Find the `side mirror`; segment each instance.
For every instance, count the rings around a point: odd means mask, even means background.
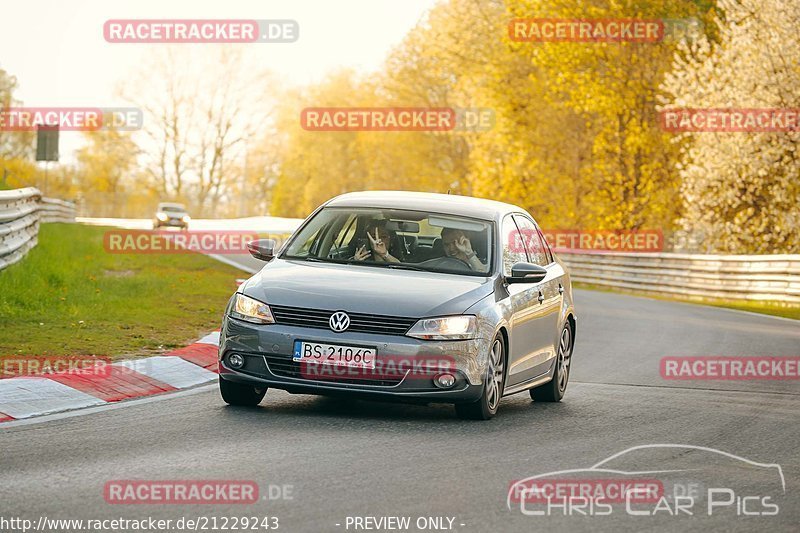
[[[264,261],[271,261],[274,257],[274,252],[276,244],[276,241],[272,239],[258,239],[247,243],[248,252],[255,258]]]
[[[543,280],[547,274],[547,270],[541,266],[524,262],[519,262],[512,266],[511,271],[511,276],[507,277],[507,283],[537,283]]]

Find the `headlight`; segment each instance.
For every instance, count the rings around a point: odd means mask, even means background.
[[[235,300],[229,316],[248,322],[260,324],[271,324],[275,322],[270,309],[268,305],[239,293],[235,294]]]
[[[408,331],[407,336],[413,337],[426,340],[462,340],[471,339],[475,337],[477,330],[477,322],[475,316],[469,315],[458,315],[447,317],[421,319]]]
[[[181,219],[182,221],[187,223],[191,220],[189,215],[184,215]]]
[[[156,215],[156,218],[161,221],[167,221],[168,219],[168,215],[162,212],[158,212]]]

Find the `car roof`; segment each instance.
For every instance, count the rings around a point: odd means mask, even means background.
[[[183,209],[185,210],[185,206],[182,204],[178,203],[162,202],[163,203],[159,203],[158,208],[165,207],[171,207]]]
[[[330,200],[326,205],[332,207],[349,207],[353,208],[364,207],[396,209],[417,210],[494,220],[510,212],[526,212],[518,206],[497,201],[466,196],[419,192],[395,191],[363,191],[343,194]]]

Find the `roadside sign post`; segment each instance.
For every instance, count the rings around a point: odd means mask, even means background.
[[[48,190],[48,178],[49,162],[53,161],[57,162],[59,159],[59,125],[39,125],[37,128],[37,138],[36,161],[43,161],[45,170],[43,192],[46,194]]]

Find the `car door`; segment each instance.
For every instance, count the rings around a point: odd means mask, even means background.
[[[544,344],[542,351],[534,362],[537,369],[542,373],[549,370],[552,360],[556,355],[556,344],[559,332],[559,320],[562,300],[563,288],[562,284],[564,272],[562,267],[555,261],[545,242],[541,231],[532,219],[526,215],[515,214],[514,218],[520,230],[526,237],[523,241],[530,262],[547,268],[547,275],[541,283],[539,298],[544,313],[542,335]]]
[[[507,387],[527,381],[547,372],[553,349],[552,329],[557,318],[557,309],[553,311],[553,302],[546,297],[548,281],[546,277],[541,283],[514,283],[508,285],[510,304],[510,334]],[[519,262],[531,262],[524,242],[533,234],[538,235],[532,222],[521,219],[522,229],[518,226],[514,216],[507,214],[502,223],[503,275],[509,276],[513,265]]]
[[[561,312],[564,300],[564,285],[566,282],[566,273],[560,263],[557,262],[543,231],[537,224],[536,229],[542,244],[546,259],[547,265],[547,276],[544,280],[549,283],[548,289],[548,293],[553,295],[554,302],[558,309],[558,319],[556,322],[556,328],[560,327]],[[561,335],[561,330],[553,332],[557,340]]]

